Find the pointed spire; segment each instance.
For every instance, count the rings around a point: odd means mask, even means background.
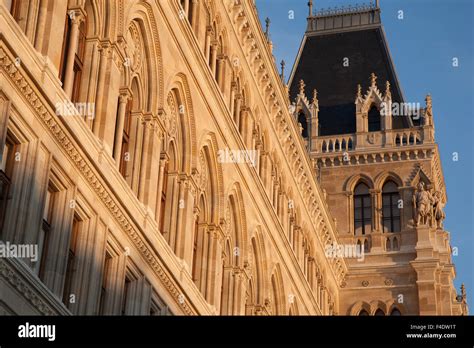
[[[375,73],[372,72],[370,76],[371,87],[376,87],[376,83],[377,77],[375,74]]]
[[[268,40],[269,38],[269,29],[271,21],[270,20],[268,16],[265,20],[266,27],[265,31],[265,35]]]
[[[313,0],[309,0],[308,4],[309,12],[309,17],[312,17],[313,15]]]
[[[313,95],[312,104],[317,105],[318,103],[317,95],[318,95],[317,89],[314,89],[313,91]]]
[[[380,8],[380,1],[378,0],[376,0],[375,6],[377,7],[375,8]]]
[[[299,83],[299,94],[303,96],[305,92],[304,90],[306,85],[305,84],[303,79],[301,79]]]
[[[465,300],[467,296],[466,291],[466,289],[464,283],[462,283],[461,286],[461,295],[463,300]]]
[[[386,83],[385,94],[386,97],[391,98],[390,82],[387,79]]]
[[[430,94],[428,94],[425,99],[427,109],[431,109],[430,110],[432,109],[432,98]]]
[[[362,98],[362,88],[360,84],[357,85],[357,90],[356,99]]]
[[[285,77],[284,73],[285,67],[285,62],[283,59],[280,64],[281,66],[281,72],[280,76],[283,83],[285,83]]]

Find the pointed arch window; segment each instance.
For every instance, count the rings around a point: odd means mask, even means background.
[[[382,216],[383,232],[400,232],[400,209],[398,208],[398,204],[400,197],[397,185],[393,181],[389,181],[384,184],[382,191]]]
[[[368,113],[368,128],[369,132],[378,131],[382,130],[381,129],[381,116],[379,111],[375,105],[374,106],[373,104]]]
[[[391,311],[390,315],[393,316],[401,316],[401,312],[396,308],[395,308]]]
[[[374,316],[385,316],[385,314],[380,308],[375,312]]]
[[[364,309],[363,309],[359,312],[358,316],[369,316],[369,313]]]
[[[355,235],[364,235],[370,233],[371,229],[372,221],[372,210],[371,197],[369,191],[369,187],[364,183],[359,183],[356,187],[354,191],[354,229]]]

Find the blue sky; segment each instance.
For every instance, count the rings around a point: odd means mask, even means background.
[[[474,308],[474,239],[473,235],[474,217],[474,178],[473,171],[474,151],[473,97],[474,91],[473,52],[474,40],[473,36],[474,0],[381,0],[382,21],[394,63],[406,101],[424,103],[425,94],[431,93],[433,100],[433,108],[436,133],[436,140],[439,145],[448,196],[448,203],[445,210],[447,216],[444,226],[451,234],[451,245],[458,248],[458,256],[453,256],[457,273],[455,284],[459,292],[460,283],[465,283],[472,315]],[[307,0],[255,0],[262,23],[267,16],[271,19],[270,36],[274,46],[274,53],[279,71],[282,58],[286,61],[286,78],[289,76],[306,27],[306,18],[308,13]],[[368,3],[370,0],[314,0],[314,10],[331,7]],[[453,60],[456,56],[460,65],[453,68]],[[403,11],[403,19],[398,18],[400,9]],[[455,151],[458,155],[458,161],[453,160]]]

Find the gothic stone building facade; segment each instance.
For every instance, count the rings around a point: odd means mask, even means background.
[[[382,103],[403,100],[383,36],[379,8],[356,9],[340,15],[310,13],[307,31],[288,88],[275,68],[271,42],[262,30],[253,0],[116,0],[1,0],[0,5],[0,238],[4,246],[37,246],[37,257],[0,257],[0,310],[1,314],[92,315],[231,315],[466,314],[465,293],[456,297],[448,234],[441,226],[446,195],[434,130],[430,96],[420,120],[379,115]],[[340,44],[368,53],[343,85],[344,71],[330,64]],[[363,251],[363,262],[327,248],[349,244]],[[305,84],[321,92],[309,101],[305,94]],[[313,50],[323,44],[326,54]]]

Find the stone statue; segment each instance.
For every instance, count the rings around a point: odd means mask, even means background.
[[[444,208],[444,204],[442,200],[442,194],[440,191],[436,191],[433,196],[433,217],[435,221],[437,229],[442,229],[443,227],[443,221],[445,218],[445,214],[443,208]]]
[[[425,185],[423,182],[419,182],[417,192],[413,195],[413,200],[415,211],[416,220],[416,225],[421,225],[419,224],[425,225],[429,222],[429,218],[431,215],[432,206],[433,199],[431,193],[425,189]]]

